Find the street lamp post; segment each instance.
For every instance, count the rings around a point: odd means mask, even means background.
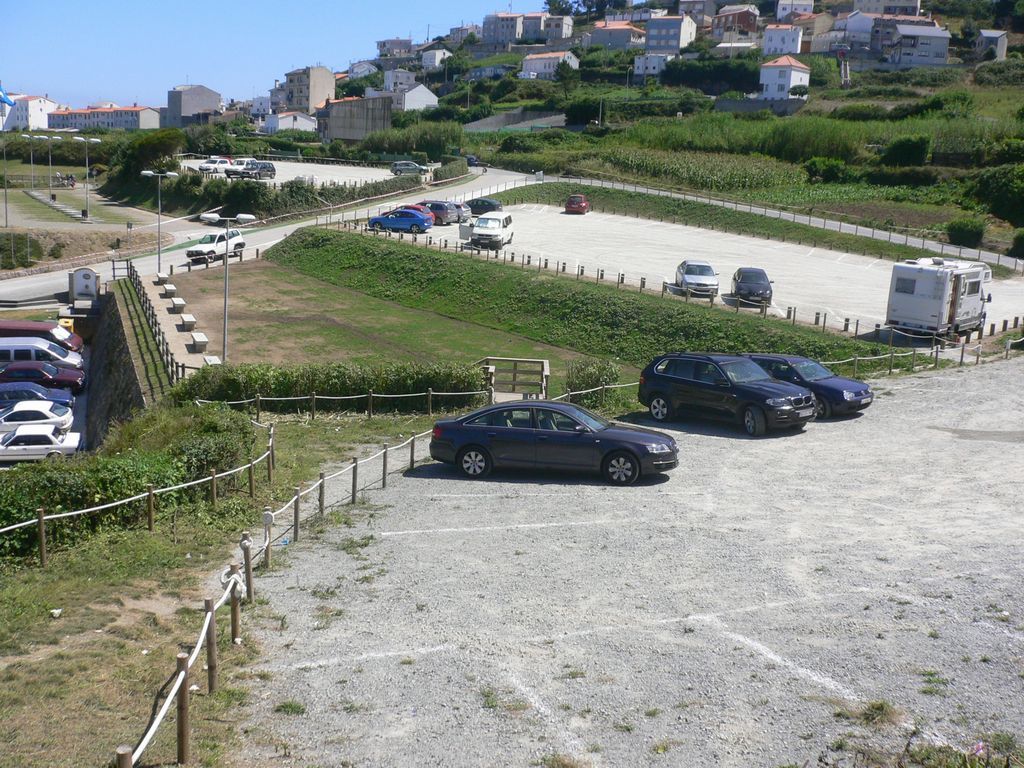
[[[21,138],[29,140],[30,152],[31,186],[34,190],[35,177],[34,176],[34,146],[32,143],[33,136],[26,134],[22,134]]]
[[[173,178],[177,178],[179,174],[175,172],[161,172],[150,170],[142,170],[141,175],[145,177],[156,177],[158,180],[158,237],[157,249],[158,263],[158,273],[162,271],[162,233],[161,229],[162,213],[162,180],[164,177]]]
[[[5,228],[9,227],[8,214],[8,171],[6,147],[6,139],[3,144],[4,179],[4,202]]]
[[[61,141],[63,138],[56,136],[40,136],[36,138],[47,142],[48,152],[48,189],[50,201],[53,201],[52,182],[52,141]]]
[[[89,182],[90,173],[89,156],[89,152],[88,148],[90,143],[98,144],[101,140],[97,138],[87,138],[75,135],[74,140],[85,144],[85,183],[86,217],[87,221],[90,217]]]
[[[243,224],[255,221],[255,216],[248,214],[238,214],[233,217],[222,217],[215,213],[200,215],[201,220],[210,223],[224,222],[225,232],[224,274],[223,287],[224,292],[223,303],[223,319],[222,348],[221,363],[227,363],[228,337],[228,309],[229,287],[229,252],[230,238],[229,227],[233,223]]]

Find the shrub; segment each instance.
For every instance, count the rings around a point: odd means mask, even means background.
[[[926,135],[913,135],[911,136],[902,136],[895,139],[887,146],[880,161],[885,165],[892,166],[923,166],[927,161],[931,143],[930,137]]]
[[[989,63],[978,68],[974,75],[975,82],[979,85],[990,86],[997,86],[1024,87],[1024,60],[1008,58],[1006,61]]]
[[[848,183],[857,181],[859,176],[856,170],[840,160],[829,158],[815,157],[805,162],[803,166],[810,182],[838,183]]]
[[[984,220],[971,217],[963,217],[949,221],[946,225],[946,232],[950,243],[966,247],[977,248],[982,242],[986,227]]]
[[[464,158],[458,158],[441,166],[434,171],[433,177],[435,181],[442,181],[463,176],[469,173],[467,162]]]
[[[459,363],[422,364],[416,363],[394,363],[377,366],[369,366],[344,363],[319,363],[288,366],[257,364],[207,366],[175,387],[171,396],[180,403],[197,399],[212,400],[236,400],[253,398],[258,394],[266,398],[307,396],[313,393],[325,397],[345,397],[365,395],[369,392],[385,395],[424,393],[431,389],[438,392],[467,392],[483,390],[483,374],[475,365]],[[375,409],[412,410],[426,410],[426,397],[375,401]],[[361,409],[366,407],[366,400],[332,402],[318,400],[318,408]],[[446,397],[443,402],[444,407],[468,406],[477,400],[474,396]],[[266,410],[290,410],[296,407],[294,402],[279,403],[267,402],[262,405]],[[302,409],[308,408],[308,403],[302,403]]]
[[[975,199],[986,205],[993,214],[1002,218],[1017,226],[1024,226],[1024,164],[1014,164],[994,167],[977,172],[972,186]]]
[[[581,359],[570,361],[567,373],[566,386],[569,391],[582,391],[619,383],[620,367],[610,360],[600,359]],[[602,396],[600,391],[572,397],[572,402],[591,407],[595,407],[602,404]]]
[[[861,141],[841,123],[825,118],[806,117],[775,122],[768,129],[760,142],[760,151],[773,157],[792,162],[799,162],[816,157],[827,157],[850,162],[855,159],[861,147]]]
[[[1014,234],[1011,245],[1006,254],[1014,258],[1024,260],[1024,229],[1017,229]]]
[[[912,187],[925,186],[932,186],[940,181],[940,174],[936,169],[929,167],[890,167],[880,166],[868,170],[864,175],[865,180],[872,184],[888,186],[908,186]]]
[[[889,115],[889,111],[881,105],[864,103],[859,103],[840,106],[834,109],[830,116],[835,119],[855,121],[884,120],[888,119]]]

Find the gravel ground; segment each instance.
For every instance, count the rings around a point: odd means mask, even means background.
[[[367,491],[349,526],[338,525],[285,551],[284,563],[257,579],[264,619],[247,625],[265,651],[253,692],[239,765],[526,766],[553,755],[569,755],[583,765],[773,766],[822,758],[827,765],[853,765],[852,744],[900,752],[915,723],[927,740],[964,746],[994,731],[1024,736],[1024,617],[1018,595],[1021,577],[1018,473],[1024,453],[1024,357],[1013,361],[878,382],[876,403],[862,416],[810,425],[804,432],[751,441],[730,427],[687,421],[670,428],[684,451],[681,469],[621,490],[583,476],[496,474],[486,481],[462,481],[447,467],[427,462],[391,480],[388,489]],[[896,707],[892,722],[870,725],[835,713],[855,713],[874,700]],[[340,502],[351,488],[346,475],[328,496]],[[304,714],[274,712],[286,700],[303,704]]]

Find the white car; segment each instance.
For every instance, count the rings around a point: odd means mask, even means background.
[[[199,165],[198,168],[201,172],[216,173],[223,171],[232,164],[229,159],[220,157],[212,157]]]
[[[247,246],[240,231],[236,229],[231,229],[226,232],[222,231],[205,235],[197,244],[186,250],[186,257],[193,262],[208,262],[218,259],[223,259],[225,255],[225,241],[227,241],[227,250],[235,254],[239,253]]]
[[[20,426],[28,424],[39,426],[57,427],[61,432],[67,431],[72,427],[73,415],[71,408],[56,403],[40,400],[30,400],[11,403],[0,410],[0,433],[7,433],[15,430]]]
[[[251,164],[258,162],[253,158],[241,157],[243,158],[234,158],[230,163],[222,169],[227,178],[242,177],[242,171],[248,169]]]
[[[35,461],[72,456],[78,449],[80,442],[80,434],[75,432],[61,432],[58,428],[51,426],[24,425],[0,437],[0,461],[6,462],[15,461]]]

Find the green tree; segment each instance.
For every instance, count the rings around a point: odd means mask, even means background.
[[[546,0],[545,5],[546,11],[552,15],[561,16],[565,16],[572,15],[575,9],[574,3],[569,0]]]
[[[562,87],[565,97],[568,98],[571,92],[579,86],[581,78],[579,71],[571,66],[568,62],[563,60],[557,65],[555,73],[555,80]]]

